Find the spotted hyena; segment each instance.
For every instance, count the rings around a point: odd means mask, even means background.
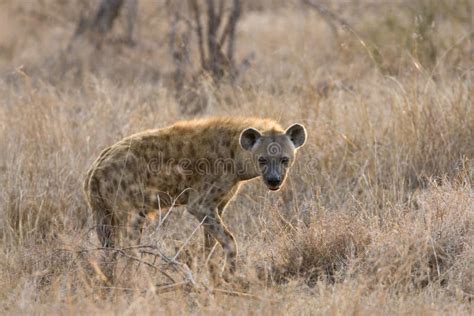
[[[145,218],[152,212],[165,210],[174,205],[186,205],[187,210],[204,226],[205,249],[208,253],[218,241],[225,252],[228,270],[232,273],[236,270],[237,247],[235,239],[223,222],[221,216],[226,206],[238,190],[241,183],[260,176],[269,190],[276,191],[283,185],[288,171],[295,159],[295,152],[305,143],[306,135],[304,127],[299,124],[292,125],[285,130],[273,120],[253,118],[212,118],[210,119],[183,121],[164,128],[145,131],[128,137],[104,150],[91,166],[84,184],[85,193],[96,220],[98,237],[103,247],[112,248],[116,246],[123,227],[130,226],[131,216],[137,219],[132,226],[139,230]]]

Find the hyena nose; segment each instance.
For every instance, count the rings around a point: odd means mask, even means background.
[[[269,185],[275,187],[279,185],[281,181],[282,180],[278,177],[271,177],[273,178],[268,178],[267,182],[268,182]]]

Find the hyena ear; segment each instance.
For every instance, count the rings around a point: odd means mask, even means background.
[[[240,138],[240,144],[243,149],[246,150],[250,151],[256,143],[261,136],[261,133],[257,130],[253,128],[247,128],[241,133]]]
[[[306,140],[306,131],[303,125],[299,124],[292,124],[285,132],[285,133],[290,139],[296,148],[303,146]]]

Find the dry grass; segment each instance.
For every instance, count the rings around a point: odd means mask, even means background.
[[[79,15],[80,5],[51,0],[42,4],[8,1],[0,3],[0,147],[0,311],[11,314],[49,313],[192,314],[473,314],[474,285],[474,145],[472,27],[469,16],[473,9],[470,1],[415,1],[385,5],[334,2],[334,8],[350,22],[357,35],[340,31],[338,39],[316,12],[276,1],[262,1],[260,6],[246,4],[246,11],[238,27],[236,60],[255,54],[251,66],[234,87],[216,87],[204,79],[200,84],[208,106],[201,115],[251,115],[276,118],[285,125],[297,121],[305,123],[310,137],[283,193],[269,194],[258,180],[246,186],[225,212],[226,223],[234,231],[240,247],[240,274],[249,281],[249,289],[237,296],[213,290],[206,270],[198,268],[203,259],[201,234],[190,236],[198,223],[181,209],[174,209],[164,226],[150,225],[145,242],[161,248],[169,257],[189,239],[182,257],[189,252],[193,256],[192,271],[200,290],[179,290],[158,295],[156,285],[163,282],[164,275],[140,262],[120,258],[123,273],[116,288],[103,297],[97,281],[97,242],[81,189],[85,170],[102,148],[133,132],[166,125],[182,118],[169,83],[172,62],[166,47],[166,18],[155,1],[141,1],[138,46],[125,48],[113,40],[124,33],[119,23],[111,36],[110,43],[98,53],[84,47],[67,55],[63,53]]]

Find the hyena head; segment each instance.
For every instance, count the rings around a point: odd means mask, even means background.
[[[299,147],[303,146],[306,140],[306,132],[304,127],[299,124],[293,124],[283,133],[264,135],[255,128],[248,128],[243,131],[240,136],[240,144],[243,149],[251,152],[255,164],[266,185],[270,190],[275,191],[279,189],[283,184],[286,178],[287,171],[292,165],[294,161],[296,151]]]

